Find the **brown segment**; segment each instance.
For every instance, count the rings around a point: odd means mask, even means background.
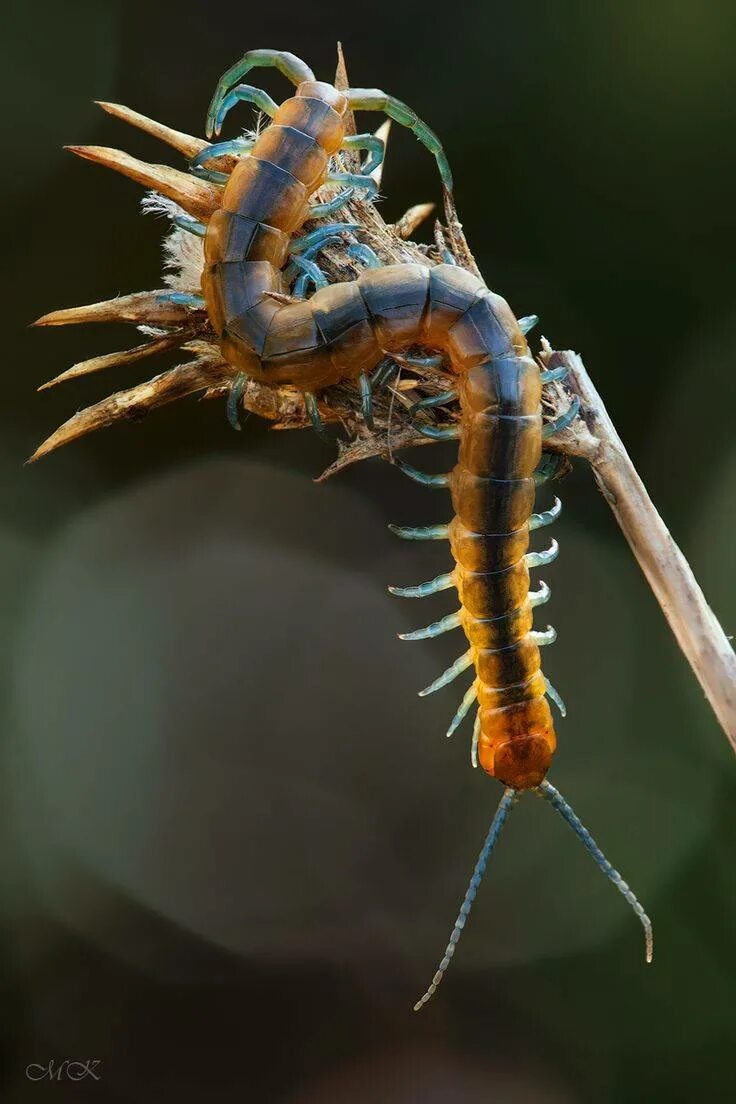
[[[284,102],[278,109],[273,120],[274,124],[292,127],[317,140],[328,154],[333,154],[340,147],[344,134],[344,126],[342,118],[330,105],[317,98],[295,97]]]
[[[459,461],[451,474],[450,487],[455,515],[449,530],[463,628],[471,645],[476,671],[480,726],[478,754],[482,767],[507,785],[522,789],[539,784],[549,765],[556,743],[537,647],[529,635],[533,619],[526,559],[534,497],[533,473],[541,457],[541,381],[515,317],[506,303],[460,266],[401,264],[366,271],[357,281],[321,289],[306,301],[281,304],[269,295],[282,290],[280,269],[286,260],[288,238],[306,218],[311,195],[324,179],[328,158],[342,143],[347,100],[336,89],[315,80],[301,84],[257,141],[250,156],[238,162],[225,189],[221,206],[210,219],[205,244],[207,264],[202,284],[211,320],[221,336],[222,355],[257,380],[314,391],[370,369],[383,355],[416,344],[446,352],[457,376],[461,411]]]

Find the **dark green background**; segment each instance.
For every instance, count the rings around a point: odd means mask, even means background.
[[[580,350],[643,477],[728,632],[733,631],[735,269],[733,4],[676,0],[485,3],[117,3],[13,4],[4,42],[4,388],[2,569],[5,925],[2,1012],[7,1100],[50,1099],[324,1102],[635,1102],[734,1099],[736,763],[609,513],[583,469],[565,481],[560,562],[543,574],[554,588],[548,611],[561,635],[545,666],[570,707],[552,776],[648,907],[655,923],[655,964],[644,967],[640,926],[552,811],[529,798],[521,803],[494,858],[450,976],[420,1018],[409,1011],[438,959],[500,790],[468,767],[468,729],[446,743],[443,734],[463,687],[420,702],[414,694],[461,650],[458,639],[403,645],[394,636],[451,609],[449,597],[413,604],[387,597],[384,584],[418,581],[446,568],[446,549],[398,546],[383,523],[444,520],[448,504],[376,461],[319,488],[310,481],[332,455],[313,435],[270,434],[251,418],[240,436],[228,428],[221,403],[181,402],[143,423],[104,432],[25,471],[20,462],[51,429],[79,407],[144,376],[140,366],[36,397],[33,388],[79,359],[136,342],[123,327],[28,331],[25,324],[46,310],[160,285],[160,222],[139,217],[137,187],[59,151],[67,141],[119,145],[148,159],[180,164],[176,154],[99,113],[91,98],[114,99],[196,134],[218,74],[248,47],[291,48],[329,79],[341,37],[354,84],[381,86],[412,104],[445,141],[465,229],[488,283],[521,314],[537,312],[552,344]],[[388,217],[439,193],[431,158],[394,129],[383,186]],[[24,1068],[53,1058],[102,1059],[100,1084],[30,1084]],[[266,72],[254,80],[283,98],[285,82]],[[438,449],[421,457],[435,471],[450,462]]]

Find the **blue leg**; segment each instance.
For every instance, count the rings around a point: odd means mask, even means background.
[[[318,228],[297,238],[292,238],[288,251],[291,256],[302,254],[312,254],[317,252],[333,238],[337,239],[340,234],[361,229],[358,223],[346,223],[333,223]]]
[[[388,589],[391,594],[402,597],[411,598],[420,598],[432,595],[455,586],[455,576],[454,571],[449,573],[441,575],[432,580],[415,586],[401,587],[389,586]]]
[[[461,656],[435,680],[429,686],[418,692],[420,697],[424,697],[446,686],[466,670],[473,664],[473,651],[471,648]]]
[[[382,267],[383,263],[374,251],[368,246],[362,243],[353,243],[348,248],[347,253],[352,259],[357,260],[364,264],[368,268],[373,269]]]
[[[361,167],[361,174],[368,176],[383,163],[385,152],[385,144],[382,139],[372,134],[347,135],[343,140],[341,148],[348,150],[369,150],[369,157]]]
[[[568,409],[565,413],[543,427],[542,434],[544,440],[565,429],[574,421],[578,414],[580,406],[580,399],[576,394],[573,398]]]
[[[448,738],[452,736],[462,722],[472,706],[477,699],[477,684],[474,682],[464,696],[451,722],[446,735]]]
[[[203,297],[197,295],[181,292],[172,291],[159,293],[156,298],[162,302],[168,302],[185,306],[194,309],[204,309],[206,305]]]
[[[563,379],[568,375],[569,369],[566,367],[559,367],[561,368],[540,371],[540,379],[543,385]]]
[[[561,501],[558,497],[555,497],[553,507],[549,510],[537,513],[531,515],[529,523],[529,529],[534,530],[548,525],[554,522],[560,515],[562,506]]]
[[[535,485],[539,486],[554,478],[565,464],[563,457],[552,453],[543,453],[539,464],[534,473],[534,477]]]
[[[429,439],[438,441],[451,440],[457,440],[460,436],[460,429],[459,425],[447,427],[438,427],[433,425],[423,424],[415,424],[414,428],[423,436]]]
[[[477,752],[481,726],[480,717],[480,710],[477,711],[475,719],[472,738],[470,758],[473,769],[477,769],[478,765],[478,759]]]
[[[457,391],[451,390],[419,400],[410,407],[408,411],[409,418],[413,418],[417,411],[447,404],[457,398]]]
[[[539,323],[539,316],[532,314],[518,319],[519,328],[524,336]]]
[[[176,216],[173,221],[174,225],[178,228],[199,237],[204,237],[206,233],[206,226],[202,223],[195,219],[184,216]]]
[[[373,178],[364,176],[357,174],[333,172],[328,174],[326,178],[326,183],[334,183],[343,184],[349,187],[364,189],[368,194],[366,198],[370,200],[374,199],[378,193],[378,186]]]
[[[554,643],[557,638],[557,633],[553,626],[547,626],[547,629],[543,631],[530,631],[527,638],[530,639],[539,647],[548,645]]]
[[[419,1011],[432,997],[440,984],[453,956],[469,915],[489,859],[503,827],[518,796],[517,791],[510,787],[506,787],[479,855],[456,921],[441,961],[429,987],[423,996],[414,1004],[414,1011]]]
[[[219,80],[208,111],[206,127],[207,136],[211,138],[213,133],[219,133],[219,127],[226,112],[223,107],[230,89],[252,69],[258,67],[275,67],[295,85],[305,81],[313,81],[315,77],[311,69],[300,59],[291,53],[266,49],[259,49],[248,52],[234,65],[227,70]]]
[[[195,176],[219,184],[225,184],[229,178],[229,174],[212,170],[208,170],[205,166],[207,162],[223,155],[231,155],[241,156],[251,150],[255,144],[253,140],[237,139],[207,146],[194,157],[190,164],[190,170]]]
[[[381,390],[385,385],[393,374],[398,371],[398,366],[392,358],[387,358],[380,362],[374,371],[371,377],[371,383],[372,389],[375,393]]]
[[[311,281],[316,289],[328,286],[328,281],[316,263],[302,256],[295,256],[285,275],[288,275],[294,265],[301,273],[294,287],[294,294],[302,297],[305,293],[307,285]]]
[[[272,118],[276,113],[278,106],[264,90],[248,85],[240,85],[229,92],[221,99],[211,120],[208,115],[207,135],[208,139],[219,134],[226,115],[237,103],[246,102],[254,104],[256,108]]]
[[[599,867],[624,897],[640,920],[645,933],[645,958],[647,963],[651,963],[653,956],[653,938],[651,921],[632,891],[608,860],[570,806],[555,788],[546,780],[539,785],[537,792],[546,799],[570,826]]]
[[[366,373],[361,373],[358,380],[359,387],[361,398],[361,404],[363,419],[367,427],[372,430],[374,425],[372,406],[372,396],[371,383],[369,377]]]
[[[566,717],[566,707],[563,700],[557,691],[548,679],[543,676],[547,695],[556,705],[562,717]]]
[[[399,639],[406,641],[414,641],[432,638],[454,629],[461,625],[461,612],[459,611],[443,618],[423,628],[407,633],[402,633],[398,634]]]
[[[433,475],[423,472],[395,458],[394,462],[401,471],[414,481],[424,485],[439,488],[443,488],[449,485],[450,473]]]
[[[449,525],[441,525],[429,527],[402,527],[389,523],[388,527],[391,532],[403,539],[410,540],[437,540],[448,539],[449,535]]]
[[[549,586],[543,581],[540,580],[539,585],[539,589],[535,591],[529,591],[528,595],[528,599],[532,608],[544,604],[549,600],[551,593]]]
[[[349,89],[345,94],[352,110],[373,110],[382,111],[390,118],[411,130],[417,138],[435,157],[443,183],[448,190],[452,191],[452,175],[443,148],[436,134],[418,117],[414,111],[401,101],[378,89],[357,89]]]
[[[239,418],[239,408],[244,392],[247,380],[246,375],[242,372],[237,374],[232,383],[229,390],[226,407],[227,419],[234,430],[241,431],[242,427]]]
[[[419,356],[410,356],[402,354],[395,358],[403,365],[410,367],[415,367],[421,369],[440,369],[444,362],[444,356],[440,355],[436,355],[423,357]]]
[[[327,434],[319,412],[316,396],[310,392],[306,392],[304,396],[306,410],[310,419],[314,432],[324,441],[329,443],[329,438]]]
[[[314,219],[331,216],[336,213],[345,205],[349,202],[354,193],[354,188],[348,188],[332,199],[323,203],[315,204],[310,207],[307,214],[307,219]]]
[[[559,551],[559,546],[556,540],[552,539],[551,545],[548,550],[540,552],[532,552],[525,554],[524,559],[527,567],[532,568],[546,565],[552,562],[557,558]]]

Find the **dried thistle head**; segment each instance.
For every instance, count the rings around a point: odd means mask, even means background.
[[[196,392],[209,399],[231,397],[236,370],[224,360],[200,296],[204,256],[202,239],[177,226],[177,221],[189,217],[206,220],[220,205],[222,187],[169,166],[145,163],[117,149],[92,146],[69,146],[73,153],[131,177],[148,189],[142,201],[142,211],[164,217],[170,225],[163,242],[163,288],[45,314],[35,325],[50,326],[92,321],[131,322],[146,340],[133,348],[82,361],[41,386],[41,390],[92,372],[133,363],[170,349],[179,349],[188,357],[177,366],[79,411],[42,443],[30,459],[35,460],[80,437],[121,420],[137,420],[156,407]],[[344,382],[327,388],[318,396],[321,421],[341,424],[346,440],[338,440],[338,458],[324,473],[323,478],[354,461],[431,441],[416,430],[408,411],[421,398],[438,395],[452,387],[449,375],[434,367],[401,366],[397,369],[373,395],[373,427],[361,417],[361,396],[355,383]],[[414,230],[433,212],[433,203],[413,205],[395,224],[387,224],[374,204],[355,195],[332,221],[348,221],[358,226],[322,251],[320,265],[330,282],[353,281],[361,271],[348,249],[357,242],[369,246],[384,263],[440,263],[449,259],[479,275],[449,193],[445,193],[445,224],[435,221],[433,244],[426,246],[410,240]],[[237,404],[271,422],[274,429],[299,429],[312,425],[302,392],[287,386],[271,386],[248,379],[238,387]],[[101,109],[157,138],[190,160],[209,145],[205,140],[172,129],[122,105],[100,102]],[[454,424],[458,416],[457,402],[450,400],[422,414],[424,421],[440,428]],[[336,171],[355,171],[357,154],[344,150],[335,160]],[[237,162],[235,155],[218,157],[210,166],[227,175]],[[315,196],[320,203],[334,198],[339,186],[325,184]],[[336,87],[349,86],[340,53]],[[307,221],[300,233],[308,233],[316,225]],[[384,140],[388,137],[388,123],[378,131]]]

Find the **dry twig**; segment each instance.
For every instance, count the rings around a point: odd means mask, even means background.
[[[567,366],[566,387],[581,398],[580,415],[568,429],[550,442],[554,447],[570,456],[583,458],[590,464],[595,480],[625,536],[666,618],[678,644],[685,655],[732,747],[736,752],[736,654],[704,596],[686,559],[669,532],[646,490],[579,355],[571,351],[555,352],[546,343],[542,357],[547,367]]]

